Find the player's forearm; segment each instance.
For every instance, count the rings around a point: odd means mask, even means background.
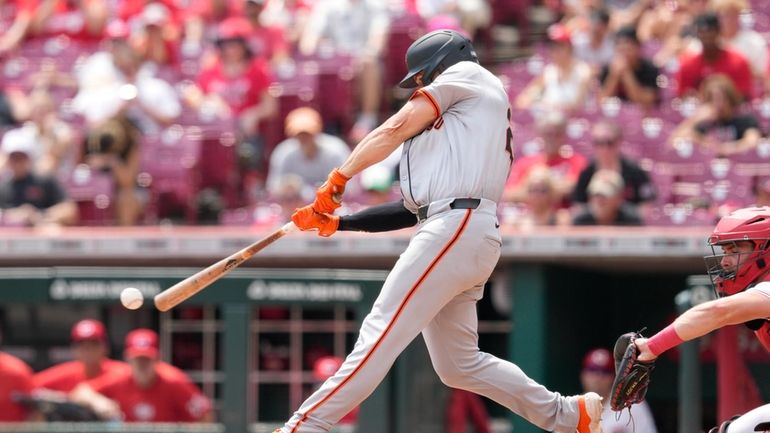
[[[687,341],[706,335],[714,330],[726,325],[731,321],[731,315],[726,311],[715,301],[710,301],[696,306],[690,309],[678,317],[673,323],[676,333],[682,340]]]
[[[410,211],[404,207],[403,200],[370,207],[354,214],[340,217],[338,231],[351,231],[380,232],[396,230],[414,226],[417,222],[416,216]]]
[[[351,178],[366,168],[384,159],[392,153],[397,147],[410,138],[419,134],[435,121],[438,116],[433,104],[427,97],[418,93],[403,106],[398,112],[393,115],[381,125],[367,135],[356,147],[343,165],[338,169],[344,176]]]
[[[403,141],[399,141],[393,130],[383,124],[370,133],[364,140],[359,143],[346,161],[338,170],[349,179],[370,166],[375,164],[383,160],[393,152]]]

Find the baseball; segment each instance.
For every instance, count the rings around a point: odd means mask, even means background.
[[[122,304],[125,308],[133,310],[137,309],[141,307],[144,301],[142,293],[136,288],[131,287],[123,289],[120,295],[120,299]]]

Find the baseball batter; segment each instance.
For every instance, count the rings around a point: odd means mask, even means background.
[[[489,397],[545,430],[566,433],[600,432],[601,397],[594,393],[569,398],[550,391],[528,377],[515,365],[478,350],[476,303],[483,295],[483,286],[497,263],[502,246],[495,211],[512,163],[509,103],[501,82],[479,64],[471,42],[455,31],[436,30],[415,41],[406,53],[408,72],[400,86],[418,89],[402,109],[362,140],[342,166],[334,170],[317,192],[315,201],[291,216],[296,225],[303,230],[318,229],[321,236],[329,236],[338,230],[386,231],[420,224],[409,244],[390,273],[372,309],[363,322],[356,345],[337,372],[309,397],[278,433],[324,433],[375,389],[400,353],[419,333],[423,334],[435,370],[445,384]],[[353,215],[341,217],[330,215],[339,205],[346,182],[367,167],[385,158],[403,143],[400,178],[403,201],[377,206]]]

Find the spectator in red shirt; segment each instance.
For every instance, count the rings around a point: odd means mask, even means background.
[[[565,145],[567,120],[561,112],[551,111],[538,118],[536,126],[542,143],[541,152],[536,154],[515,159],[504,193],[504,201],[523,202],[528,198],[527,179],[531,171],[540,166],[547,166],[552,175],[551,183],[560,202],[565,201],[572,193],[580,172],[586,167],[587,161],[585,157],[573,152],[571,148]]]
[[[32,370],[21,360],[7,353],[0,352],[0,422],[19,422],[31,419],[31,415],[24,406],[15,401],[15,396],[20,395],[28,395],[32,390]]]
[[[146,5],[141,16],[142,31],[132,39],[132,44],[142,62],[149,62],[158,70],[175,70],[178,65],[178,48],[174,33],[170,26],[170,10],[160,2],[154,2]]]
[[[108,17],[108,9],[105,0],[38,0],[32,21],[31,30],[33,35],[46,37],[62,35],[81,41],[97,41],[102,38]]]
[[[713,74],[721,73],[730,78],[745,100],[751,99],[753,82],[751,69],[749,63],[741,54],[723,47],[719,39],[720,31],[719,17],[712,13],[707,13],[696,17],[694,24],[697,36],[702,45],[702,51],[698,53],[684,54],[680,60],[680,67],[677,74],[678,90],[678,95],[682,96],[695,93],[704,79]]]
[[[211,111],[220,118],[236,118],[242,132],[247,135],[256,136],[260,122],[274,115],[277,110],[277,101],[267,92],[271,79],[269,67],[263,58],[255,57],[247,43],[252,26],[244,18],[231,18],[222,22],[219,27],[217,43],[218,57],[214,64],[202,71],[197,81],[197,85],[187,89],[186,98],[189,104],[203,112]]]
[[[184,376],[179,374],[177,370],[166,367],[159,360],[158,335],[150,329],[136,329],[127,335],[124,355],[131,368],[130,373],[105,377],[78,388],[73,394],[74,399],[89,406],[102,415],[116,415],[97,410],[101,408],[110,407],[109,402],[114,402],[119,409],[120,417],[126,422],[209,422],[213,420],[210,401]]]
[[[106,330],[101,321],[86,319],[78,322],[72,327],[71,334],[72,349],[75,360],[59,364],[35,374],[33,382],[35,389],[41,388],[64,393],[69,393],[81,383],[112,375],[126,373],[130,369],[126,363],[107,358],[108,344]]]

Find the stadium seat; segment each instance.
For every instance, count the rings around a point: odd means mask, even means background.
[[[148,188],[149,196],[146,211],[148,221],[153,221],[182,212],[187,222],[194,222],[196,217],[195,201],[200,182],[198,169],[200,165],[202,136],[201,131],[195,127],[186,128],[176,125],[165,130],[159,135],[146,135],[142,141],[140,171],[138,178],[139,185]]]
[[[79,224],[86,226],[99,226],[112,225],[114,221],[114,180],[111,174],[91,170],[86,164],[80,164],[69,175],[61,179],[68,196],[77,204],[79,212]]]

